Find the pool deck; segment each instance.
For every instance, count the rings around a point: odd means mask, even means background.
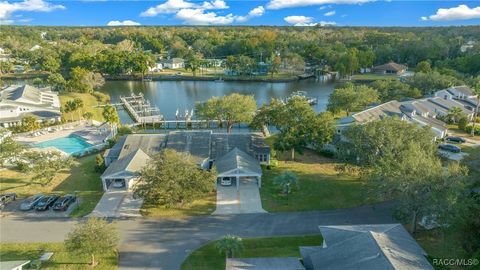
[[[54,126],[32,132],[27,133],[19,134],[15,136],[15,140],[21,143],[27,144],[31,145],[31,144],[43,142],[55,139],[72,135],[78,136],[82,138],[88,143],[92,145],[98,145],[104,143],[105,140],[108,139],[111,133],[110,130],[102,130],[99,126],[95,125],[89,125],[84,122],[77,122],[75,123],[71,123],[58,126]]]

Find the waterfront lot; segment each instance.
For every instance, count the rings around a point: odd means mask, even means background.
[[[79,208],[72,211],[71,216],[84,216],[92,211],[103,194],[101,182],[99,178],[100,174],[94,171],[95,161],[95,155],[91,155],[83,158],[79,158],[74,166],[70,171],[65,171],[58,173],[56,177],[47,185],[41,185],[30,180],[31,176],[25,174],[15,170],[7,169],[0,170],[1,175],[0,180],[0,193],[16,193],[19,200],[32,195],[40,193],[47,194],[54,193],[60,195],[77,193],[80,200]]]
[[[49,261],[42,263],[41,269],[85,269],[90,268],[88,264],[91,256],[80,256],[66,251],[63,243],[31,243],[17,244],[9,243],[7,244],[0,244],[0,257],[2,261],[21,260],[37,260],[46,252],[53,252],[53,255]],[[117,269],[117,253],[112,251],[103,253],[98,259],[100,263],[95,269],[104,270]]]
[[[63,93],[59,95],[61,106],[63,107],[67,101],[72,100],[78,98],[82,100],[84,104],[83,108],[78,111],[74,112],[64,113],[63,117],[69,121],[75,121],[83,119],[82,114],[90,111],[93,115],[93,119],[99,121],[103,121],[102,113],[103,109],[102,107],[95,107],[100,104],[104,104],[109,102],[109,96],[105,94],[99,92],[95,92],[96,97],[93,94],[85,93],[63,92]]]
[[[298,236],[280,237],[258,238],[250,238],[242,240],[244,247],[242,251],[235,255],[235,258],[269,257],[300,257],[299,246],[318,246],[322,244],[322,239],[321,235],[312,235],[310,236]],[[219,253],[215,246],[216,241],[213,241],[196,250],[186,259],[182,265],[182,270],[221,270],[225,269],[225,255]]]
[[[289,153],[280,153],[277,155],[279,160],[278,165],[269,170],[265,168],[262,180],[261,194],[263,207],[267,212],[290,211],[299,211],[320,210],[353,207],[376,202],[367,196],[368,195],[365,183],[359,176],[350,174],[341,174],[336,171],[335,167],[341,164],[333,159],[320,156],[312,150],[306,150],[303,155],[297,155],[295,161],[287,161]],[[280,189],[274,183],[274,178],[287,170],[294,172],[298,177],[298,188],[294,188],[292,193],[288,197],[282,194]]]

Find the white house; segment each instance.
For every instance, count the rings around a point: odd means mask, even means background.
[[[29,85],[13,85],[0,90],[0,126],[7,127],[14,126],[20,124],[22,120],[25,116],[35,116],[40,122],[49,121],[61,121],[60,102],[57,93],[51,91],[50,88],[44,88],[40,89]]]
[[[29,50],[30,51],[35,51],[42,48],[41,46],[37,44],[37,45],[32,46]]]
[[[163,68],[163,64],[161,62],[157,62],[153,67],[149,67],[149,72],[158,72],[162,70]]]
[[[184,59],[180,58],[174,58],[170,59],[165,59],[161,61],[161,63],[163,68],[173,69],[177,69],[184,68],[185,66],[185,64]]]

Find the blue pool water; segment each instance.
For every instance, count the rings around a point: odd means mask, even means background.
[[[80,152],[87,148],[91,147],[92,145],[88,143],[82,138],[78,136],[74,135],[69,135],[71,136],[58,138],[51,140],[42,142],[34,144],[35,147],[42,148],[53,147],[58,149],[70,155],[71,154],[78,152]]]

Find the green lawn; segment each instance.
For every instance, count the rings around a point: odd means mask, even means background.
[[[235,257],[243,258],[260,257],[300,257],[299,246],[318,246],[322,244],[322,239],[321,235],[313,235],[309,236],[295,236],[283,237],[261,238],[247,238],[242,240],[244,248],[239,254],[235,254]],[[184,270],[221,270],[225,269],[225,255],[219,253],[215,248],[216,241],[213,241],[196,250],[191,254],[187,258],[183,263],[181,269]]]
[[[53,252],[54,254],[49,261],[42,263],[41,269],[86,269],[90,268],[88,264],[90,259],[90,256],[80,256],[68,253],[65,249],[63,243],[27,243],[23,244],[0,244],[0,257],[2,261],[23,260],[32,260],[30,261],[38,260],[40,256],[46,252]],[[117,269],[118,260],[116,252],[110,252],[102,254],[98,259],[99,265],[93,269],[104,270]]]
[[[398,79],[398,76],[396,75],[390,75],[374,74],[369,73],[365,74],[356,74],[352,76],[354,81],[366,81],[385,80],[391,80]]]
[[[93,115],[93,119],[99,121],[103,121],[103,115],[102,117],[103,107],[95,107],[101,104],[109,103],[109,96],[103,93],[95,92],[95,95],[98,95],[98,99],[94,95],[87,93],[82,93],[64,92],[59,95],[62,108],[66,102],[75,98],[80,98],[84,103],[83,109],[76,112],[68,113],[64,113],[63,116],[67,121],[75,120],[80,120],[79,116],[86,112],[91,112]]]
[[[331,209],[353,207],[375,202],[368,197],[364,181],[357,175],[344,174],[340,174],[335,170],[335,166],[341,164],[332,159],[320,156],[312,151],[306,150],[302,156],[297,154],[295,162],[285,160],[289,153],[284,153],[277,155],[279,159],[278,166],[274,167],[270,170],[264,168],[262,180],[262,187],[260,190],[263,208],[269,212],[290,211],[303,211]],[[286,170],[296,173],[298,177],[298,188],[294,190],[288,197],[282,194],[280,189],[274,183],[274,178]]]
[[[7,169],[0,170],[0,192],[14,192],[20,197],[25,197],[39,193],[45,193],[68,194],[77,191],[81,201],[80,208],[73,211],[72,216],[82,216],[89,213],[93,210],[103,193],[102,186],[100,178],[100,174],[94,171],[95,161],[95,155],[91,155],[83,158],[79,158],[74,166],[70,171],[62,171],[48,184],[44,186],[30,181],[31,176],[15,170]]]
[[[215,211],[216,207],[216,192],[212,192],[207,194],[202,198],[196,200],[190,204],[180,207],[164,208],[166,207],[155,207],[143,206],[140,213],[144,216],[155,217],[176,217],[180,218],[190,216],[205,215],[209,215]]]

